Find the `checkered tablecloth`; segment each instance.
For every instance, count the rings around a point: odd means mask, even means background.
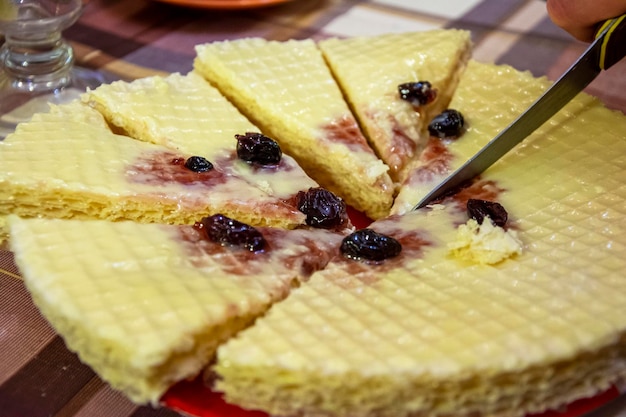
[[[471,31],[475,47],[473,57],[484,62],[506,63],[522,70],[529,70],[536,76],[546,76],[552,79],[558,78],[584,50],[587,45],[576,41],[550,21],[546,13],[545,2],[537,0],[293,0],[281,5],[260,9],[231,11],[189,9],[147,0],[91,0],[79,22],[65,33],[75,48],[78,64],[107,71],[118,78],[135,78],[159,72],[188,72],[192,67],[195,44],[211,41],[256,36],[277,40],[310,38],[319,39],[335,36],[343,37],[442,28],[463,28]],[[626,59],[597,78],[587,90],[597,96],[610,107],[626,111]]]
[[[444,28],[461,28],[471,30],[475,47],[474,58],[486,62],[504,63],[555,80],[586,47],[552,24],[546,14],[544,1],[536,0],[295,0],[267,8],[230,11],[186,8],[149,0],[90,0],[80,20],[65,32],[75,51],[77,63],[81,66],[102,71],[111,79],[132,79],[153,74],[172,72],[186,73],[192,68],[194,45],[210,41],[255,36],[278,40],[311,38],[316,39]],[[171,417],[179,414],[165,408],[137,407],[120,394],[113,391],[73,354],[67,351],[62,341],[39,315],[21,281],[10,252],[0,249],[0,417]],[[611,107],[626,113],[626,60],[602,74],[587,90]],[[625,129],[626,125],[606,127]]]

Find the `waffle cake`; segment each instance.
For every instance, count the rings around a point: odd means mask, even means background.
[[[195,375],[209,362],[218,344],[249,324],[273,303],[285,297],[293,286],[324,265],[335,252],[342,235],[324,230],[257,229],[265,239],[265,249],[259,252],[223,245],[208,239],[197,226],[145,224],[127,221],[113,222],[97,220],[27,219],[10,216],[11,246],[27,287],[41,313],[63,337],[68,347],[113,387],[122,391],[135,402],[156,404],[165,390],[176,382]]]
[[[403,170],[419,154],[428,138],[427,125],[432,118],[446,109],[459,78],[471,53],[469,32],[458,30],[434,30],[430,31],[391,34],[369,37],[358,37],[343,39],[333,38],[319,42],[320,48],[370,143],[382,160],[389,166],[392,178],[397,181],[403,179]],[[399,86],[408,83],[415,83],[427,80],[435,94],[426,102],[411,102],[401,98]]]
[[[390,179],[384,162],[366,163],[376,158],[361,140],[346,145],[335,132],[324,139],[321,126],[338,118],[357,128],[339,92],[312,41],[273,42],[249,40],[199,45],[195,69],[231,99],[263,132],[280,140],[278,133],[294,133],[310,157],[330,165],[302,165],[314,179],[326,168],[346,182],[338,194],[348,200],[350,182],[376,203],[366,213],[379,218],[370,227],[397,240],[400,253],[384,261],[360,262],[339,255],[344,236],[331,231],[283,230],[301,225],[304,215],[235,171],[215,171],[230,178],[217,184],[148,181],[156,155],[186,159],[184,136],[158,137],[168,129],[136,129],[150,134],[138,140],[111,132],[100,112],[82,103],[57,107],[22,126],[0,146],[0,191],[0,213],[31,217],[44,212],[51,217],[79,217],[75,221],[10,217],[13,250],[36,304],[75,351],[110,383],[138,402],[155,402],[169,384],[198,372],[218,346],[216,363],[207,370],[216,389],[234,404],[283,416],[348,417],[517,417],[559,406],[602,390],[626,374],[625,336],[626,320],[618,313],[626,300],[626,221],[626,141],[624,116],[603,107],[597,100],[582,94],[548,123],[460,193],[415,212],[408,211],[429,188],[500,131],[549,84],[510,67],[469,62],[449,103],[464,114],[467,128],[456,138],[429,138],[395,200],[393,215],[386,217]],[[240,220],[281,226],[262,229],[278,253],[267,253],[252,276],[246,274],[257,254],[234,255],[222,247],[198,239],[199,227],[138,224],[147,220],[191,223],[208,214],[195,209],[208,204],[214,209],[240,211]],[[85,95],[86,102],[107,114],[110,123],[134,136],[132,112],[148,121],[144,112],[128,106],[128,114],[115,114],[107,103],[118,91],[103,89]],[[481,199],[502,204],[509,216],[505,224],[497,210],[479,221],[465,209]],[[196,82],[190,75],[145,80],[147,93],[156,95],[168,83]],[[126,100],[142,94],[139,82],[117,84]],[[134,221],[112,222],[79,220],[87,217]],[[172,330],[162,338],[157,322]],[[117,296],[121,283],[135,282]],[[348,175],[344,167],[360,167]]]
[[[222,171],[236,175],[273,196],[289,201],[300,191],[305,191],[317,185],[298,165],[291,157],[283,153],[279,163],[270,167],[256,167],[238,158],[236,151],[236,135],[243,135],[248,132],[259,132],[258,128],[250,122],[221,94],[201,77],[193,73],[183,75],[174,73],[166,77],[147,77],[130,82],[120,81],[102,85],[84,95],[81,99],[103,114],[108,122],[133,138],[166,146],[187,154],[205,157]]]
[[[251,327],[219,348],[215,371],[220,375],[216,387],[229,402],[283,416],[446,416],[465,417],[486,416],[513,417],[545,411],[597,393],[626,376],[626,318],[618,313],[626,302],[626,182],[626,135],[624,115],[605,109],[597,100],[582,93],[542,128],[459,193],[423,209],[377,221],[370,228],[397,239],[403,249],[397,257],[373,264],[341,259],[332,262]],[[467,141],[476,145],[490,139],[513,115],[524,110],[530,99],[545,89],[547,82],[508,67],[471,63],[453,101],[468,119],[468,130],[457,142]],[[481,262],[482,256],[465,256],[469,252],[485,249],[467,243],[467,206],[469,199],[497,202],[508,212],[506,224],[491,227],[514,235],[521,245],[493,262]],[[498,105],[502,96],[507,96],[507,106]]]
[[[257,126],[266,134],[278,141],[285,152],[294,157],[310,176],[322,186],[339,195],[351,206],[373,218],[379,218],[388,215],[395,189],[388,174],[388,167],[377,158],[362,134],[340,91],[314,42],[310,40],[280,42],[251,38],[234,41],[227,41],[198,45],[194,68],[221,91],[227,97]]]
[[[26,217],[95,218],[114,220],[124,219],[145,222],[192,224],[199,218],[210,214],[221,213],[253,225],[269,224],[290,228],[304,224],[306,216],[291,204],[269,195],[238,177],[216,169],[196,173],[183,166],[192,155],[154,144],[139,141],[112,133],[101,115],[95,110],[78,102],[65,105],[52,107],[51,112],[35,115],[30,122],[19,125],[16,131],[0,143],[0,215],[5,216],[11,213]]]

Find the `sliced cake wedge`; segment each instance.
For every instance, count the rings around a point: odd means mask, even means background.
[[[82,100],[101,112],[109,123],[133,138],[165,146],[187,154],[203,156],[223,171],[237,175],[271,195],[290,202],[299,191],[305,191],[317,185],[298,165],[294,159],[283,152],[279,162],[265,165],[252,164],[237,157],[237,136],[261,131],[250,122],[216,89],[200,76],[194,73],[183,75],[177,73],[162,77],[154,76],[128,82],[120,81],[103,85],[83,95]]]
[[[340,91],[314,42],[310,40],[278,42],[255,38],[198,45],[194,68],[237,106],[264,133],[278,141],[285,152],[294,157],[310,176],[322,186],[339,195],[351,206],[373,218],[379,218],[388,214],[395,190],[387,171],[388,167],[376,157],[359,128]]]
[[[549,85],[547,78],[534,78],[530,72],[519,71],[507,65],[496,66],[471,60],[468,64],[450,103],[450,107],[460,112],[464,119],[463,131],[458,137],[446,138],[430,137],[424,150],[408,169],[408,174],[400,188],[392,210],[395,215],[409,210],[439,182],[463,164],[492,139],[538,98]],[[570,121],[584,105],[579,101],[574,101],[517,148],[522,156],[529,148],[524,144],[535,143],[539,146],[546,140],[540,138],[552,131],[555,125],[567,122],[561,129],[569,129]],[[601,123],[593,124],[593,129],[601,128]],[[523,160],[524,156],[508,157]],[[526,162],[521,162],[524,167]]]
[[[265,245],[259,252],[219,243],[207,238],[206,230],[198,226],[180,226],[96,220],[25,219],[11,215],[10,219],[11,247],[27,288],[40,311],[64,339],[68,347],[115,389],[120,390],[135,402],[157,404],[163,393],[176,382],[197,375],[211,359],[218,345],[251,323],[274,303],[286,297],[292,288],[322,266],[336,253],[341,234],[320,230],[255,229],[264,239]]]
[[[470,32],[459,30],[441,30],[436,30],[342,39],[334,38],[321,41],[319,46],[323,54],[373,148],[389,167],[392,178],[400,182],[406,174],[405,169],[422,150],[428,137],[427,127],[433,117],[446,109],[471,53]],[[404,92],[400,92],[399,86],[404,86]]]
[[[271,196],[238,177],[215,168],[202,171],[209,166],[203,163],[193,169],[203,170],[198,172],[186,166],[193,155],[112,133],[100,113],[78,101],[65,105],[52,107],[51,112],[35,115],[30,122],[19,125],[15,132],[0,143],[0,215],[16,214],[26,217],[94,218],[146,222],[193,224],[197,218],[212,214],[221,213],[253,225],[273,225],[290,228],[304,224],[305,215],[293,206],[276,197]]]

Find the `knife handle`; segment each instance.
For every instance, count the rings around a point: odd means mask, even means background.
[[[608,20],[600,27],[596,34],[596,38],[604,36],[600,50],[599,65],[600,69],[606,70],[626,56],[626,14],[609,20]]]

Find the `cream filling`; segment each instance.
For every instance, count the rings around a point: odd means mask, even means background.
[[[522,253],[523,249],[523,245],[517,234],[514,230],[506,230],[501,227],[494,225],[487,216],[481,225],[474,219],[469,219],[467,223],[460,225],[457,229],[455,240],[447,245],[451,255],[460,259],[475,263],[492,265],[513,257]]]

